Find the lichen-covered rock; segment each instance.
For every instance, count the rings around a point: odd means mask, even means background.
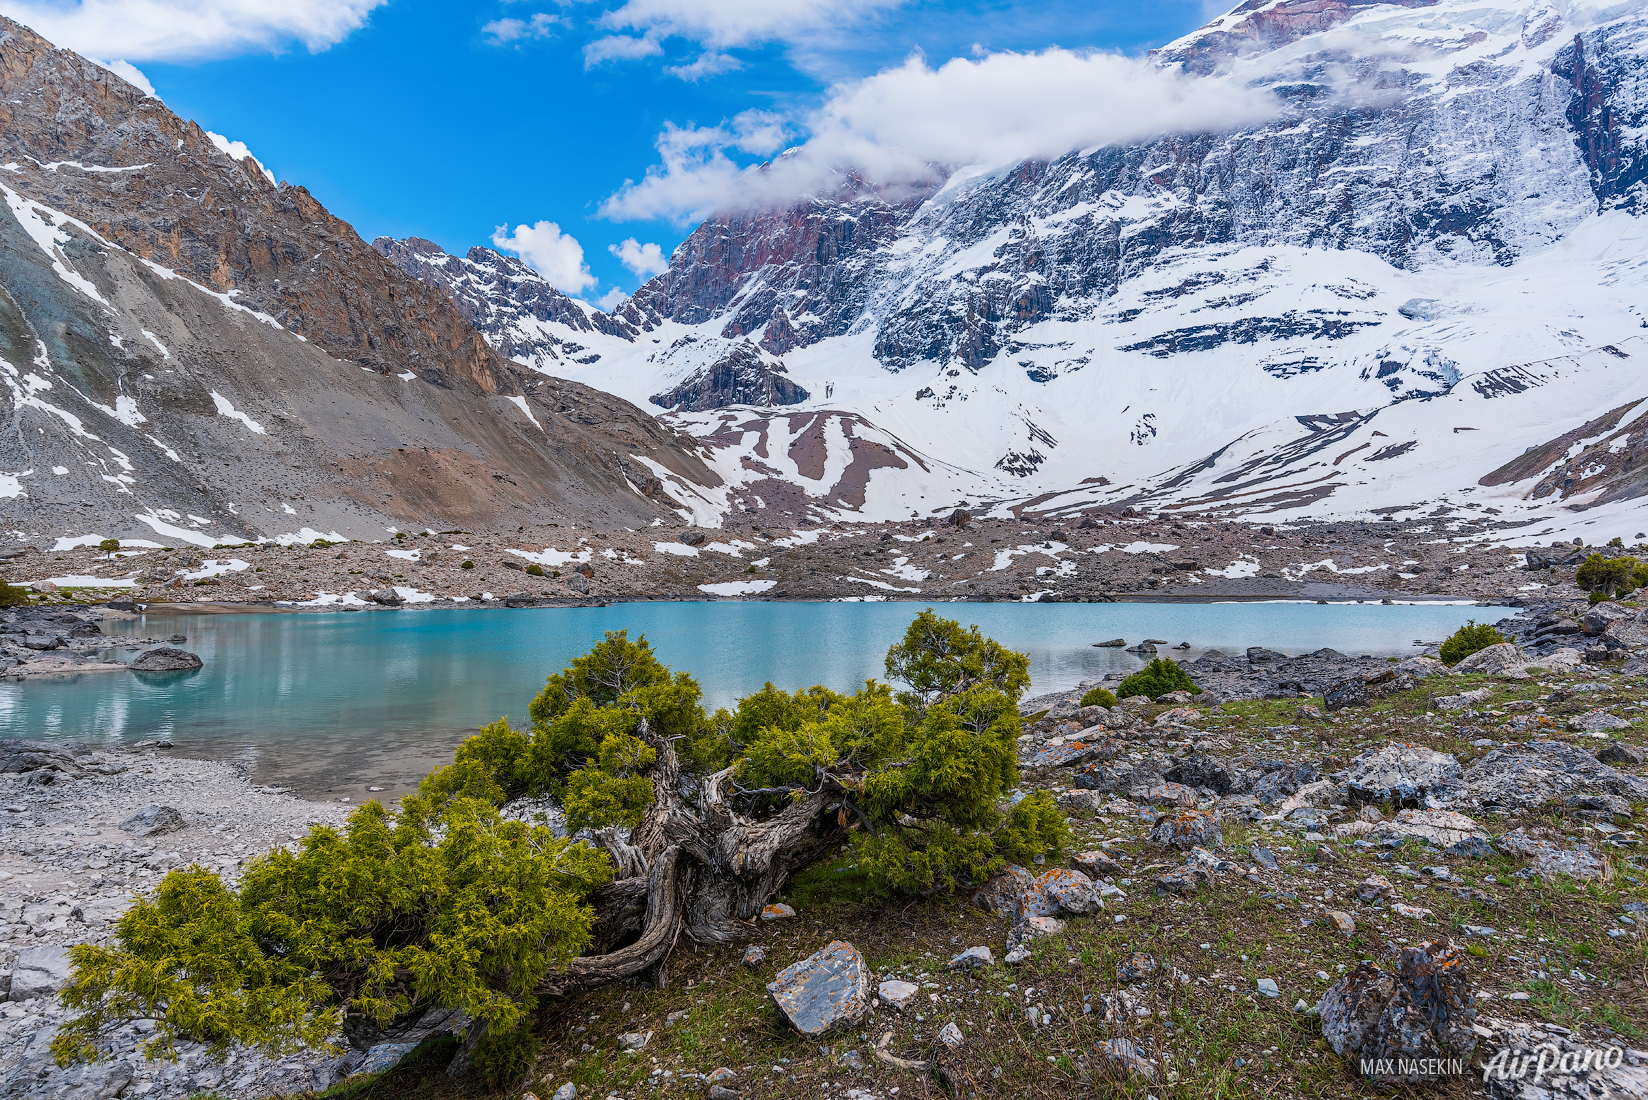
[[[1104,851],[1092,850],[1071,855],[1072,866],[1089,877],[1095,879],[1122,874],[1122,867]]]
[[[883,1004],[896,1009],[902,1009],[913,1003],[920,991],[919,985],[906,981],[893,979],[880,983],[878,990],[878,997]]]
[[[987,946],[978,946],[969,948],[950,959],[946,967],[951,970],[968,971],[994,966],[994,956]]]
[[[1021,903],[1021,916],[1083,915],[1102,909],[1097,886],[1082,872],[1073,869],[1055,868],[1040,875],[1025,893]]]
[[[1441,1073],[1441,1065],[1428,1059],[1469,1058],[1476,1046],[1474,997],[1465,971],[1465,952],[1444,939],[1401,950],[1391,970],[1368,961],[1330,987],[1318,1004],[1323,1034],[1338,1055],[1357,1059],[1368,1077],[1384,1085],[1432,1080]]]
[[[1133,983],[1145,980],[1155,974],[1158,968],[1157,959],[1145,952],[1134,952],[1118,967],[1117,980],[1123,983]]]
[[[1162,817],[1152,829],[1149,839],[1153,843],[1185,850],[1198,846],[1213,849],[1222,848],[1223,840],[1215,815],[1208,811],[1188,810]]]
[[[1397,742],[1384,745],[1364,753],[1352,762],[1346,778],[1346,789],[1351,798],[1365,802],[1392,802],[1408,806],[1419,806],[1451,796],[1459,787],[1462,768],[1455,757],[1423,746]]]
[[[1194,807],[1199,800],[1195,789],[1176,782],[1169,782],[1156,785],[1148,789],[1143,800],[1146,804],[1168,807],[1172,806],[1185,807]]]
[[[869,1011],[870,972],[862,956],[855,947],[844,941],[833,941],[817,953],[780,971],[767,989],[782,1018],[802,1036],[816,1038],[857,1022]]]
[[[1604,709],[1597,708],[1585,712],[1570,719],[1569,728],[1576,731],[1587,732],[1598,732],[1629,728],[1631,724],[1628,720],[1613,714]]]
[[[171,646],[162,646],[143,652],[128,665],[132,671],[149,672],[184,671],[203,667],[203,661],[199,656],[191,652]]]
[[[1447,712],[1467,710],[1479,703],[1484,702],[1493,694],[1492,687],[1481,687],[1473,690],[1450,695],[1434,696],[1432,701],[1436,710]]]

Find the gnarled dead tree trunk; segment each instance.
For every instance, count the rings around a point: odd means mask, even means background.
[[[539,983],[539,993],[559,994],[650,973],[661,987],[664,983],[664,966],[681,933],[698,943],[730,943],[754,934],[754,921],[792,875],[842,843],[849,833],[842,803],[845,792],[830,780],[763,820],[741,814],[727,797],[726,788],[733,783],[730,768],[703,779],[694,808],[683,800],[679,759],[672,742],[655,734],[643,718],[636,733],[658,752],[651,774],[655,799],[628,842],[605,830],[596,840],[612,854],[620,877],[592,898],[597,910],[593,946],[598,953],[575,958]]]

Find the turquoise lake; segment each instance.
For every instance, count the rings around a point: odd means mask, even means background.
[[[466,733],[505,714],[524,724],[528,703],[545,679],[612,629],[646,636],[663,662],[696,676],[710,706],[725,705],[770,681],[789,690],[818,683],[846,691],[883,672],[884,653],[924,605],[913,603],[718,602],[631,603],[592,608],[159,615],[103,624],[110,637],[185,635],[206,666],[196,672],[158,675],[111,672],[0,684],[0,736],[119,743],[169,737],[180,754],[242,761],[260,782],[286,784],[311,797],[358,798],[375,786],[391,797],[446,759]],[[1060,690],[1110,671],[1139,667],[1139,657],[1091,643],[1115,637],[1191,642],[1190,658],[1209,647],[1233,651],[1260,644],[1292,655],[1328,646],[1349,654],[1406,655],[1445,637],[1469,618],[1493,623],[1511,609],[1431,604],[1412,605],[1273,603],[1189,604],[968,604],[936,604],[939,613],[980,629],[1032,658],[1033,693]]]

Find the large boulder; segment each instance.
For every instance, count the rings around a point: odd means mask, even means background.
[[[1487,810],[1524,811],[1586,791],[1614,794],[1633,801],[1648,801],[1648,781],[1612,768],[1578,746],[1554,740],[1538,740],[1495,748],[1464,773],[1464,797]]]
[[[203,667],[203,661],[197,654],[171,646],[162,646],[143,652],[129,664],[131,670],[139,672],[164,672],[194,670]]]
[[[62,947],[33,947],[22,950],[14,963],[11,982],[10,1001],[19,1002],[51,995],[61,990],[71,977],[72,967],[69,949]]]
[[[974,894],[972,900],[975,905],[990,912],[1013,917],[1017,915],[1021,900],[1036,880],[1036,876],[1024,868],[1010,863],[1002,872],[990,880]]]
[[[1364,753],[1353,761],[1348,771],[1346,781],[1347,792],[1352,799],[1363,802],[1391,802],[1406,806],[1420,806],[1452,796],[1458,790],[1462,769],[1456,757],[1423,746],[1397,742],[1384,745]]]
[[[54,743],[25,740],[0,740],[0,774],[23,774],[44,769],[74,775],[84,774],[86,770],[75,758],[89,754],[90,746],[82,742]]]
[[[1521,670],[1531,662],[1514,643],[1504,642],[1489,646],[1464,658],[1454,666],[1453,672],[1457,674],[1475,672],[1493,675],[1509,675],[1515,678],[1525,678],[1527,674]]]
[[[1529,836],[1523,828],[1501,836],[1495,843],[1495,847],[1505,854],[1529,858],[1534,871],[1548,880],[1562,874],[1580,880],[1595,880],[1603,877],[1604,865],[1590,850],[1588,844],[1571,849],[1566,849],[1555,843]]]
[[[154,836],[181,830],[187,827],[187,821],[179,811],[170,806],[151,805],[119,823],[121,830],[139,838]]]
[[[803,1037],[817,1038],[859,1022],[870,1009],[870,971],[858,950],[846,941],[833,941],[817,953],[780,971],[767,989],[782,1018]]]
[[[1367,961],[1329,988],[1318,1004],[1323,1034],[1337,1054],[1356,1059],[1363,1074],[1382,1085],[1413,1083],[1438,1079],[1443,1072],[1442,1058],[1469,1058],[1476,1046],[1474,996],[1465,972],[1465,953],[1445,939],[1402,949],[1392,970]]]

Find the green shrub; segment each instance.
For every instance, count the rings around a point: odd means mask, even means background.
[[[1575,582],[1578,587],[1610,597],[1648,582],[1648,566],[1631,556],[1604,558],[1601,553],[1593,552],[1576,571]]]
[[[1608,601],[1609,597],[1600,591],[1593,591],[1589,593],[1588,602],[1593,605]]]
[[[475,1045],[471,1058],[471,1066],[490,1090],[505,1090],[522,1081],[534,1068],[542,1043],[528,1025],[504,1031],[489,1028]]]
[[[383,1025],[433,1006],[460,1008],[488,1030],[476,1044],[473,1067],[496,1087],[510,1087],[529,1071],[539,1051],[525,1024],[558,981],[553,973],[591,945],[601,890],[614,873],[610,853],[498,812],[512,796],[543,793],[560,804],[573,831],[647,822],[660,792],[719,772],[720,791],[744,821],[785,824],[768,897],[792,874],[852,843],[870,889],[911,894],[976,885],[1006,866],[1060,853],[1070,839],[1063,815],[1048,792],[1033,792],[1005,811],[999,807],[1017,782],[1018,699],[1029,684],[1028,658],[928,610],[886,654],[886,674],[906,690],[871,680],[850,696],[819,686],[790,693],[768,686],[710,716],[694,678],[660,664],[645,640],[614,631],[547,681],[530,705],[528,729],[501,719],[482,728],[393,812],[372,801],[354,810],[341,828],[314,826],[303,843],[251,858],[238,888],[199,866],[173,871],[119,920],[112,943],[72,948],[73,976],[61,1000],[76,1015],[59,1027],[51,1049],[61,1063],[98,1058],[108,1033],[136,1020],[154,1020],[144,1054],[171,1058],[180,1039],[205,1042],[219,1058],[235,1045],[257,1045],[279,1054],[335,1041],[346,1023]],[[709,843],[747,826],[707,813],[697,819]],[[670,813],[693,815],[692,802],[676,802]]]
[[[107,554],[112,554],[120,549],[120,544],[118,540],[113,538],[102,539],[98,544],[97,549],[101,552]]]
[[[1477,624],[1471,620],[1443,642],[1440,648],[1440,659],[1446,664],[1452,666],[1474,653],[1507,640],[1491,625]]]
[[[315,549],[328,549],[337,544],[323,538],[317,538],[309,544],[310,548]]]
[[[540,565],[534,563],[526,566],[524,572],[530,575],[541,577],[545,577],[545,572]]]
[[[475,563],[471,560],[466,559],[462,562],[460,567],[463,569],[471,569],[475,568]]]
[[[1108,708],[1114,707],[1117,703],[1117,696],[1107,689],[1100,687],[1095,687],[1084,694],[1079,702],[1082,707],[1097,706]]]
[[[0,607],[22,606],[29,602],[29,593],[27,589],[21,586],[11,585],[0,577]]]
[[[1201,690],[1178,664],[1168,659],[1155,658],[1143,669],[1122,681],[1115,693],[1118,697],[1145,696],[1153,700],[1174,691],[1186,691],[1192,694],[1200,694]]]

